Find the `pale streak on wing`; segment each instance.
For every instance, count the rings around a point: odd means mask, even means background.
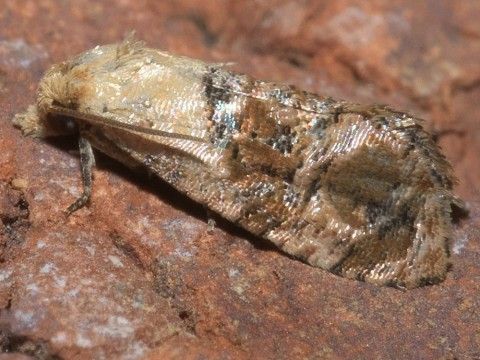
[[[162,139],[157,139],[157,141],[169,147],[179,150],[183,151],[196,158],[212,168],[216,167],[225,155],[225,150],[214,147],[210,144],[206,143],[202,143],[190,140],[183,139],[167,138]]]
[[[84,120],[94,125],[121,130],[130,133],[135,133],[142,136],[146,140],[188,153],[191,156],[196,158],[210,167],[218,166],[219,161],[225,156],[225,151],[215,147],[208,143],[202,138],[197,138],[172,132],[168,132],[149,128],[145,128],[130,124],[113,120],[106,117],[101,117],[97,115],[81,113],[73,110],[56,107],[52,107],[51,112],[56,114],[68,116],[75,118]]]
[[[197,138],[192,136],[166,131],[144,127],[138,125],[120,121],[104,116],[93,113],[87,113],[56,106],[51,106],[49,110],[51,114],[61,115],[83,120],[93,125],[102,126],[108,128],[122,129],[126,131],[129,131],[141,134],[157,136],[168,138],[184,139],[188,139],[200,142],[206,142],[201,138]]]

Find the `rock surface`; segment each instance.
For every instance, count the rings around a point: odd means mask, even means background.
[[[89,0],[65,1],[3,0],[0,16],[0,345],[0,359],[61,359],[84,358],[151,359],[307,358],[311,359],[384,358],[408,359],[415,358],[467,359],[480,357],[480,136],[480,3],[475,0],[456,2],[447,0],[303,1],[270,0],[220,1]],[[99,157],[92,203],[66,220],[62,212],[81,191],[78,160],[73,138],[48,142],[22,137],[9,120],[33,101],[37,82],[49,65],[95,45],[119,41],[130,28],[150,46],[214,62],[235,62],[234,68],[259,78],[291,83],[313,92],[361,102],[387,103],[425,118],[455,169],[459,182],[456,192],[468,203],[471,215],[457,226],[451,247],[453,266],[445,283],[404,292],[343,279],[286,257],[265,243],[219,220],[214,231],[209,233],[204,208],[167,189],[162,182],[132,173],[106,157]]]

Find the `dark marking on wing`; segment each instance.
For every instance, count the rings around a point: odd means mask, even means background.
[[[222,76],[217,67],[210,67],[208,72],[203,77],[202,82],[205,88],[205,94],[207,101],[207,109],[208,113],[207,117],[211,123],[210,140],[214,145],[225,148],[228,144],[233,133],[241,127],[240,120],[236,112],[235,104],[236,98],[235,94],[231,91],[226,78]]]

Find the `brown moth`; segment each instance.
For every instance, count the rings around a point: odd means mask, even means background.
[[[210,64],[144,47],[143,43],[127,40],[120,44],[98,46],[51,68],[40,82],[36,104],[14,118],[14,122],[25,134],[42,137],[78,132],[84,193],[67,210],[72,212],[85,205],[91,194],[93,157],[92,147],[132,167],[144,166],[183,193],[252,233],[269,240],[284,251],[308,263],[345,277],[382,285],[410,288],[440,282],[445,278],[449,261],[448,241],[451,236],[451,206],[460,202],[451,193],[454,180],[451,168],[430,136],[422,128],[420,120],[383,106],[363,106],[320,96],[288,86],[261,81],[226,70],[222,65]]]

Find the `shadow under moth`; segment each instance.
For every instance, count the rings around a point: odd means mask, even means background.
[[[455,180],[450,166],[418,119],[384,106],[365,106],[323,97],[288,86],[256,80],[248,76],[229,71],[220,64],[210,64],[145,47],[141,42],[127,40],[122,43],[96,47],[51,68],[40,82],[36,104],[29,107],[25,113],[16,115],[13,121],[25,134],[40,137],[78,133],[84,193],[66,210],[70,213],[87,204],[91,193],[94,158],[92,147],[133,168],[145,167],[184,194],[252,233],[269,240],[285,252],[312,265],[342,276],[381,285],[408,288],[440,282],[445,278],[449,262],[448,244],[452,229],[451,208],[462,204],[451,192]]]

